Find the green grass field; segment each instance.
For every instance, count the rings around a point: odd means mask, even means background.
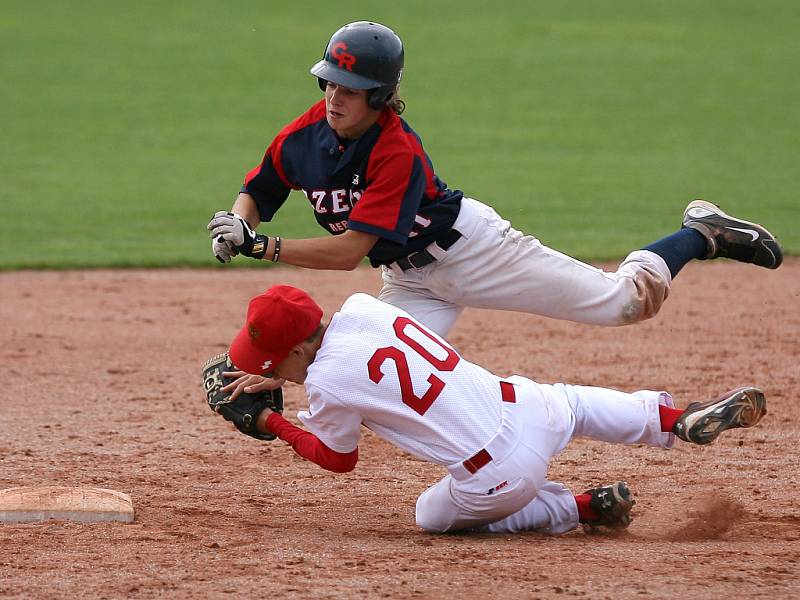
[[[800,254],[800,205],[796,185],[800,154],[800,5],[794,0],[669,0],[507,2],[457,1],[351,2],[341,9],[326,2],[99,1],[5,0],[0,6],[0,244],[0,268],[215,265],[204,226],[214,211],[229,208],[245,173],[256,164],[278,129],[320,97],[316,82],[308,73],[332,32],[346,21],[376,19],[394,28],[407,45],[403,92],[408,105],[405,116],[422,138],[438,172],[448,184],[486,202],[549,245],[587,260],[614,259],[677,228],[686,202],[697,196],[716,201],[735,214],[764,223],[780,238],[789,253]],[[261,228],[288,237],[326,235],[314,223],[306,201],[295,193],[273,223]]]

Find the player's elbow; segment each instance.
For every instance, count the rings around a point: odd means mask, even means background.
[[[331,268],[338,270],[353,271],[359,266],[365,257],[364,253],[357,250],[353,251],[343,252],[329,258],[331,264]]]
[[[339,473],[345,473],[353,471],[358,461],[358,447],[350,453],[341,453],[328,449],[324,457],[319,457],[318,464],[328,471]]]
[[[352,271],[356,269],[364,257],[334,256],[328,256],[324,261],[319,263],[316,268],[329,270],[344,271]]]
[[[357,255],[355,256],[347,257],[342,263],[342,270],[352,271],[356,269],[362,262],[364,258],[364,255]]]
[[[349,271],[355,270],[359,266],[378,240],[378,236],[354,230],[349,230],[338,238],[339,242],[338,261],[338,268]]]
[[[340,474],[347,473],[353,471],[355,467],[355,463],[351,464],[345,465],[331,465],[324,467],[329,471]]]
[[[358,447],[351,452],[343,456],[340,465],[341,470],[338,472],[343,473],[353,471],[358,461]]]

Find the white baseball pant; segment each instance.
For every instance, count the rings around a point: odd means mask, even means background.
[[[533,313],[544,316],[590,324],[613,326],[629,324],[655,316],[668,294],[672,277],[664,260],[653,252],[641,250],[630,253],[614,273],[605,272],[544,246],[534,237],[515,230],[490,207],[474,199],[464,198],[454,228],[463,235],[447,252],[432,243],[427,249],[438,260],[422,268],[404,271],[395,263],[381,268],[384,284],[378,299],[404,309],[440,335],[445,336],[466,306]]]
[[[560,384],[544,385],[515,375],[506,380],[515,384],[516,403],[504,403],[501,428],[485,448],[493,459],[472,474],[461,461],[450,466],[448,475],[421,494],[416,503],[416,523],[424,529],[433,532],[446,532],[466,529],[509,533],[532,530],[553,535],[561,534],[578,527],[578,510],[573,494],[561,484],[546,479],[549,460],[561,451],[573,437],[585,437],[619,444],[644,444],[667,448],[674,444],[674,434],[661,432],[659,404],[674,407],[671,396],[665,392],[641,391],[631,394],[603,388]]]

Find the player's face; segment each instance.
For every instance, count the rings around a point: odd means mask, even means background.
[[[335,130],[338,136],[344,139],[355,139],[361,136],[377,119],[380,112],[369,107],[367,100],[367,91],[350,89],[328,81],[325,92],[326,110],[326,119],[331,128]]]
[[[280,378],[285,379],[294,383],[303,384],[307,376],[307,369],[310,364],[305,353],[293,350],[274,370],[272,373],[273,378]]]

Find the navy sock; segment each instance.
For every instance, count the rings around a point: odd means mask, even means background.
[[[684,228],[643,248],[661,256],[666,263],[673,278],[677,275],[681,268],[691,260],[703,258],[707,253],[707,239],[698,231],[691,228]]]

